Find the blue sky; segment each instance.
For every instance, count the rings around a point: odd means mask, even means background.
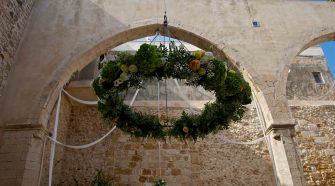
[[[333,79],[335,76],[334,77],[335,73],[335,41],[328,41],[330,42],[325,42],[320,44],[320,45],[323,50],[326,60],[327,63],[333,75]]]

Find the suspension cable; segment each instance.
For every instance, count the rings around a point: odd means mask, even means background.
[[[168,101],[167,95],[168,97],[167,89],[167,84],[166,86],[167,82],[167,81],[165,77],[165,87],[164,85],[165,91],[165,109],[166,117],[165,124],[167,125],[169,120],[168,107],[167,103]]]

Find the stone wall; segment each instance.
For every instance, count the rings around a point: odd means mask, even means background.
[[[93,179],[98,169],[113,177],[115,185],[151,185],[152,182],[162,177],[171,185],[268,185],[274,185],[274,177],[271,163],[265,142],[255,145],[239,145],[227,144],[220,138],[225,138],[238,141],[247,141],[259,138],[263,135],[257,116],[255,108],[251,108],[241,123],[234,123],[228,131],[223,131],[209,137],[194,144],[192,141],[184,142],[180,142],[173,139],[160,143],[161,162],[159,159],[159,147],[158,142],[153,140],[132,138],[118,130],[114,131],[111,136],[107,137],[104,141],[91,148],[80,150],[65,149],[63,154],[57,154],[62,158],[55,160],[56,164],[55,168],[61,166],[61,172],[54,171],[54,185],[88,185]],[[70,122],[63,125],[67,125],[67,129],[59,132],[66,133],[66,144],[85,144],[93,141],[105,134],[109,129],[103,120],[95,107],[81,106],[73,106],[71,110]],[[181,109],[173,109],[169,111],[170,114],[177,115],[181,113]],[[150,113],[155,113],[155,109],[143,108],[136,109],[145,110]]]
[[[297,106],[291,108],[294,117],[298,120],[298,124],[296,126],[296,136],[295,138],[299,153],[303,164],[304,174],[308,185],[312,186],[317,185],[335,185],[335,116],[335,106],[321,106],[317,107],[307,106]]]
[[[334,121],[335,107],[333,103],[335,97],[334,84],[335,82],[324,57],[320,55],[318,56],[297,56],[294,64],[291,65],[287,85],[287,97],[292,104],[291,109],[293,117],[297,120],[295,141],[297,146],[297,150],[303,165],[304,175],[308,185],[312,186],[317,185],[335,185],[335,130]],[[319,84],[315,82],[312,72],[321,72],[324,80],[324,84]]]
[[[267,147],[264,142],[254,145],[237,145],[224,143],[223,138],[239,141],[248,141],[259,138],[263,135],[255,109],[251,107],[241,122],[232,124],[229,130],[217,133],[195,143],[190,142],[186,143],[180,142],[174,140],[161,143],[161,176],[171,185],[274,185],[274,179],[272,167]],[[98,169],[113,177],[115,185],[137,185],[148,184],[160,178],[159,159],[159,147],[157,142],[150,140],[141,140],[130,137],[117,130],[105,140],[93,147],[81,150],[70,150],[57,146],[55,159],[54,180],[54,185],[87,185],[92,181]],[[334,122],[335,106],[295,106],[291,108],[293,115],[298,121],[295,140],[303,165],[305,177],[308,185],[335,185],[335,127]],[[69,144],[86,144],[100,137],[109,130],[106,124],[101,118],[95,107],[71,106],[65,98],[63,98],[59,135],[59,139]],[[41,184],[46,186],[48,175],[48,167],[50,147],[49,140],[45,148],[44,165]],[[53,118],[49,126],[51,131],[53,127]],[[178,114],[178,110],[170,113]]]
[[[254,145],[244,145],[228,144],[223,141],[222,138],[234,141],[250,141],[263,137],[263,131],[258,118],[255,108],[251,107],[244,117],[241,122],[232,124],[229,130],[220,132],[216,134],[212,135],[196,144],[199,148],[200,168],[200,176],[201,180],[198,185],[209,185],[218,186],[216,185],[229,186],[234,185],[238,186],[243,185],[264,185],[268,186],[275,185],[275,179],[273,172],[271,161],[266,143],[264,141]]]
[[[311,57],[297,56],[295,63],[291,65],[287,83],[287,98],[290,100],[334,100],[335,96],[334,87],[334,81],[324,57],[323,56]],[[321,84],[316,83],[314,78],[312,72],[321,72],[325,83]]]
[[[7,78],[12,65],[14,62],[16,51],[19,45],[21,37],[28,19],[35,0],[1,0],[0,7],[0,97],[2,94],[3,90],[5,87]]]

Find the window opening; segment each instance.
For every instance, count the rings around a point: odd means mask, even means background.
[[[324,84],[325,83],[321,72],[312,72],[314,78],[316,83],[319,84]]]

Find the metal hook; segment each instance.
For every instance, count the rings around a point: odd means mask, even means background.
[[[167,27],[168,23],[166,14],[166,10],[164,16],[164,26]]]

